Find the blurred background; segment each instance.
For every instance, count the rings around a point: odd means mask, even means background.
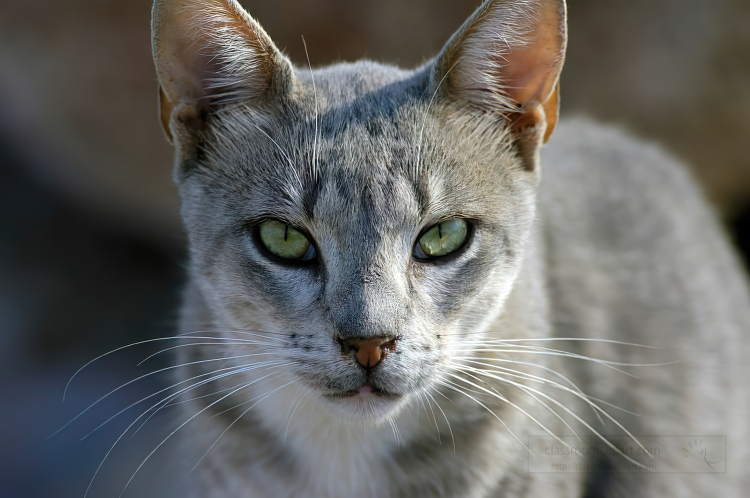
[[[80,443],[75,442],[121,408],[166,385],[168,378],[149,378],[118,392],[49,441],[45,438],[110,389],[165,364],[162,356],[139,368],[133,365],[157,349],[149,344],[102,359],[75,380],[65,404],[60,400],[66,383],[79,366],[112,348],[172,333],[185,262],[184,239],[178,217],[178,199],[170,178],[172,153],[156,117],[156,81],[150,53],[150,0],[0,0],[0,379],[0,497],[81,497],[104,454],[127,424],[117,420]],[[638,136],[661,143],[690,167],[745,258],[750,248],[750,0],[568,0],[570,40],[562,82],[562,116],[584,115],[625,127]],[[298,66],[306,63],[301,35],[305,36],[313,66],[365,57],[412,67],[431,57],[479,4],[479,0],[244,0],[240,1]],[[142,459],[154,447],[165,424],[155,422],[106,464],[90,496],[111,496],[112,489],[119,491]],[[131,496],[177,496],[177,491],[153,484],[165,481],[158,465],[146,465],[129,490]]]

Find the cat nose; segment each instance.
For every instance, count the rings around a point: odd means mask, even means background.
[[[366,338],[338,338],[342,348],[342,353],[347,355],[354,351],[358,363],[368,371],[379,363],[385,355],[396,350],[396,336],[382,336],[384,337]]]

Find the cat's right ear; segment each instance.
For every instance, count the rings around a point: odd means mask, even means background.
[[[436,60],[433,67],[432,84],[436,92],[441,91],[453,100],[479,110],[496,115],[499,122],[509,123],[519,153],[527,169],[534,172],[538,166],[540,146],[547,141],[557,122],[559,97],[559,79],[564,60],[567,38],[565,0],[486,0],[452,37]]]
[[[155,0],[152,13],[152,50],[158,77],[161,121],[168,139],[183,142],[188,139],[203,125],[207,113],[220,107],[239,102],[260,105],[291,89],[295,80],[291,63],[276,47],[260,25],[234,0]]]

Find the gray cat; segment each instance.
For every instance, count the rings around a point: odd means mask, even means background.
[[[563,0],[486,0],[432,61],[412,71],[366,61],[317,69],[295,68],[235,0],[156,0],[153,12],[153,49],[159,81],[162,124],[176,151],[174,176],[182,197],[182,216],[189,238],[190,264],[180,329],[190,339],[179,345],[177,398],[191,427],[176,433],[187,453],[197,450],[195,497],[487,496],[738,496],[748,485],[748,334],[750,299],[745,278],[718,225],[681,165],[657,147],[583,120],[557,123],[560,74],[566,46],[566,8]]]

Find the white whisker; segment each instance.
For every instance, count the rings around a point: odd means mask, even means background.
[[[615,451],[633,464],[643,467],[643,465],[627,456],[598,432],[588,423],[564,405],[555,399],[535,389],[536,393],[552,402],[564,410],[572,416],[606,444]],[[637,439],[618,422],[606,412],[594,404],[591,405],[600,411],[619,428],[646,453],[650,455]],[[490,373],[477,369],[477,373],[482,375],[495,377]],[[563,445],[565,442],[560,441]],[[512,383],[512,381],[504,381]]]
[[[295,382],[296,381],[292,381],[280,386],[265,394],[260,396],[256,396],[253,400],[260,398],[260,399],[246,410],[229,425],[219,436],[194,466],[189,473],[190,475],[205,458],[208,454],[215,446],[224,435],[246,414],[253,408],[262,401],[279,390]]]
[[[497,392],[482,387],[460,376],[448,372],[444,372],[449,375],[465,383],[469,384],[502,401],[515,408],[525,415],[559,442],[567,447],[570,447],[563,440],[556,435],[543,424],[525,410],[502,395]],[[461,372],[463,373],[477,379],[474,376],[465,372]]]
[[[434,398],[428,390],[424,393],[431,398],[435,403],[439,410],[443,414],[450,433],[453,445],[454,455],[456,451],[455,437],[454,437],[450,423],[447,416],[435,398]],[[437,392],[444,396],[443,394],[438,392],[436,388],[431,388]]]
[[[574,429],[555,411],[546,403],[538,398],[534,393],[538,391],[527,386],[504,379],[505,378],[496,377],[496,379],[507,384],[509,384],[520,389],[530,396],[534,400],[541,404],[551,413],[557,418],[580,440],[580,438]],[[479,369],[469,369],[459,368],[457,370],[468,375],[478,381],[487,383],[486,382],[471,374],[476,373],[483,374],[484,372]],[[498,392],[488,383],[486,384],[491,386],[492,391]],[[509,403],[512,406],[518,408],[515,404]],[[531,416],[530,418],[536,422]],[[522,409],[521,411],[526,414]]]
[[[209,345],[232,346],[245,346],[249,345],[254,346],[267,346],[272,344],[256,342],[245,341],[241,342],[205,342],[185,344],[170,347],[161,350],[150,355],[135,365],[140,366],[150,359],[160,354],[173,350],[186,347]]]
[[[208,405],[189,418],[174,430],[156,446],[142,462],[128,481],[119,496],[121,497],[135,476],[143,466],[158,449],[173,435],[188,423],[205,411],[235,393],[273,374],[269,374],[265,376],[247,383],[240,387],[234,390]],[[85,494],[83,498],[87,498]]]
[[[172,340],[183,340],[190,339],[184,336],[191,333],[187,333],[178,336],[164,337],[151,339],[140,341],[116,348],[91,360],[78,369],[71,377],[66,385],[63,395],[63,401],[64,401],[70,385],[77,375],[86,368],[95,362],[107,356],[126,349],[140,345],[156,342]],[[210,340],[208,339],[223,340],[239,340],[237,339],[225,339],[213,337],[192,337],[192,339],[203,339]]]
[[[511,435],[515,439],[523,446],[528,449],[528,446],[519,439],[502,419],[493,411],[479,400],[467,393],[464,389],[445,379],[441,379],[436,381],[437,383],[445,386],[452,390],[470,398],[483,408],[502,424]]]
[[[431,403],[429,398],[427,398],[427,403],[430,408],[435,426],[436,428],[438,440],[439,444],[442,445],[441,436],[439,426]],[[429,420],[429,415],[428,417],[428,422]],[[426,392],[423,394],[427,394]]]
[[[317,159],[318,137],[318,123],[319,115],[318,104],[317,89],[316,87],[314,73],[311,66],[309,55],[305,39],[302,36],[302,39],[309,69],[314,92],[315,106],[315,131],[313,149],[312,167],[313,171],[313,177],[317,176]]]
[[[304,392],[302,396],[295,406],[294,404],[294,408],[291,412],[291,415],[289,415],[288,422],[285,430],[284,437],[284,445],[286,445],[286,441],[289,429],[294,415],[300,403],[308,396],[308,392]],[[303,390],[308,387],[309,383],[302,387]],[[297,395],[295,392],[295,399]],[[292,401],[294,403],[294,397]]]
[[[456,61],[442,77],[435,89],[425,110],[423,120],[422,127],[421,127],[417,145],[417,156],[415,166],[415,177],[421,169],[420,160],[421,162],[421,154],[423,138],[423,134],[430,109],[437,94],[442,84],[456,65],[458,61]]]
[[[240,367],[230,367],[214,370],[212,372],[206,373],[181,381],[166,388],[164,388],[133,403],[109,418],[79,440],[82,441],[121,414],[144,401],[184,383],[198,378],[213,375],[224,370],[224,373],[203,380],[181,389],[158,402],[143,413],[145,414],[154,409],[163,402],[167,402],[180,394],[222,378],[241,373],[268,366],[276,365],[273,363],[269,365],[261,364],[248,365]],[[158,412],[159,408],[148,418],[150,418]]]
[[[215,381],[235,375],[256,370],[265,370],[269,368],[275,368],[287,365],[282,362],[269,363],[265,364],[257,364],[246,366],[234,371],[201,381],[185,388],[168,396],[155,405],[148,409],[145,413],[149,411],[153,410],[152,414],[140,425],[133,434],[130,439],[132,439],[151,418],[163,409],[169,406],[170,402],[178,396],[194,389]],[[238,384],[230,388],[221,390],[214,393],[221,392],[225,392],[240,386],[242,384]],[[277,374],[279,372],[274,372],[273,375]],[[203,397],[193,398],[200,399]],[[158,406],[160,404],[163,406]]]
[[[658,366],[656,365],[648,365],[630,364],[618,362],[612,362],[567,352],[556,352],[545,350],[533,350],[525,348],[517,349],[501,349],[480,348],[476,349],[462,349],[456,350],[456,352],[463,353],[489,352],[496,353],[531,354],[545,355],[549,356],[566,357],[588,361],[598,364],[633,378],[640,378],[615,366],[615,365],[622,366],[636,367],[641,366]]]
[[[140,376],[117,387],[98,399],[47,438],[47,440],[60,432],[95,406],[105,399],[121,389],[138,381],[153,375],[178,368],[193,365],[206,363],[216,361],[222,361],[231,359],[246,358],[261,355],[265,355],[268,353],[260,353],[256,354],[243,355],[228,357],[195,361],[167,367]]]
[[[545,384],[551,385],[563,390],[569,390],[568,388],[552,380],[541,377],[516,370],[485,363],[485,361],[495,360],[496,361],[505,361],[511,363],[518,363],[537,367],[549,372],[560,377],[573,386],[575,393],[588,402],[589,397],[574,383],[567,377],[550,368],[526,362],[518,362],[511,360],[506,360],[495,358],[482,358],[483,362],[472,358],[475,357],[458,357],[455,359],[462,359],[468,363],[480,365],[485,367],[489,367],[489,371],[508,372],[510,374]],[[599,413],[592,407],[596,417],[603,423]]]

